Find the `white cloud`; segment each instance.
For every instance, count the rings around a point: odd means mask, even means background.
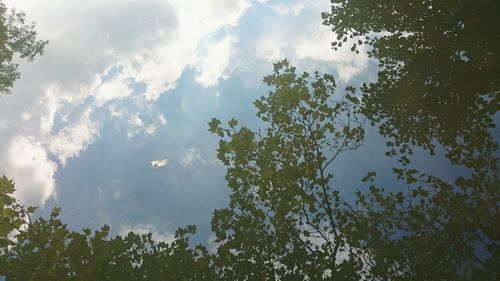
[[[347,81],[367,68],[369,60],[364,45],[358,47],[359,55],[349,50],[354,42],[349,40],[337,51],[332,50],[331,43],[335,38],[334,33],[327,27],[323,26],[319,23],[314,23],[309,26],[305,26],[299,34],[294,28],[283,29],[281,33],[274,32],[263,35],[256,43],[254,48],[258,56],[272,62],[282,59],[287,58],[294,64],[301,67],[305,64],[308,59],[328,65],[329,69],[335,69],[338,73],[338,77],[342,80]],[[320,66],[315,67],[320,69]]]
[[[130,116],[129,123],[129,130],[127,134],[127,137],[131,138],[143,133],[147,135],[152,136],[156,133],[156,130],[159,122],[160,123],[164,120],[160,119],[155,119],[153,122],[146,124],[144,120],[139,116],[139,113],[135,113]]]
[[[140,117],[138,113],[135,113],[130,116],[129,122],[130,128],[127,134],[128,137],[131,138],[135,136],[145,129],[144,121],[143,121]]]
[[[170,243],[174,241],[175,237],[173,233],[166,231],[162,231],[158,229],[155,225],[151,224],[139,224],[132,225],[124,224],[120,225],[119,235],[126,236],[129,232],[133,232],[137,234],[143,234],[152,233],[152,237],[155,241],[159,242],[163,242]]]
[[[348,40],[340,49],[334,52],[331,47],[331,43],[335,38],[333,32],[327,28],[323,27],[310,35],[303,36],[298,39],[293,46],[297,59],[305,59],[309,58],[318,61],[326,62],[337,70],[340,79],[347,81],[364,70],[368,65],[368,58],[364,46],[360,46],[360,55],[350,51],[353,42]]]
[[[6,175],[18,182],[18,187],[20,191],[16,193],[16,197],[27,204],[43,205],[48,198],[56,194],[54,175],[58,168],[56,163],[48,158],[49,152],[58,158],[64,164],[69,157],[76,156],[90,144],[97,133],[97,125],[89,119],[90,110],[83,114],[77,122],[73,123],[54,133],[54,123],[56,114],[64,100],[69,101],[65,96],[65,92],[59,92],[60,88],[51,84],[47,88],[44,94],[40,96],[35,104],[29,104],[25,113],[18,115],[8,115],[13,103],[0,104],[4,110],[0,110],[0,116],[18,124],[22,122],[23,126],[10,126],[2,130],[0,141],[8,148],[6,153],[0,154],[0,162],[4,163]]]
[[[221,66],[212,66],[207,64],[206,57],[199,59],[197,53],[198,46],[204,38],[220,29],[236,26],[240,18],[249,6],[249,1],[240,0],[183,1],[179,0],[171,2],[177,13],[177,27],[166,40],[161,40],[153,47],[145,48],[133,54],[122,58],[124,69],[127,76],[134,77],[137,81],[147,84],[147,89],[145,95],[148,100],[154,101],[158,99],[161,93],[175,88],[177,81],[186,67],[193,66],[202,71],[201,82],[213,85],[217,75],[222,75]]]
[[[167,120],[164,116],[163,114],[159,114],[158,116],[158,120],[159,120],[161,125],[166,125],[168,121]]]
[[[54,123],[54,118],[59,105],[57,99],[57,95],[52,87],[49,87],[47,90],[45,95],[40,101],[36,107],[39,118],[40,124],[40,129],[41,133],[45,135],[50,133],[51,130]]]
[[[155,126],[151,124],[147,126],[146,126],[144,130],[144,132],[148,135],[154,135],[156,131],[156,126]]]
[[[196,77],[196,81],[199,82],[205,86],[212,86],[217,85],[220,79],[228,79],[227,67],[229,66],[230,60],[232,53],[232,44],[236,41],[233,37],[228,35],[218,42],[213,43],[209,44],[206,48],[206,54],[200,61],[197,67],[198,71],[198,76]]]
[[[78,122],[64,128],[65,129],[60,130],[58,134],[50,138],[48,145],[48,149],[52,154],[56,155],[63,165],[65,165],[68,158],[78,156],[81,151],[85,150],[87,146],[93,143],[98,132],[98,124],[90,120],[91,109],[87,109],[83,114]]]
[[[137,1],[133,0],[95,0],[81,1],[51,0],[42,1],[28,0],[6,0],[7,5],[13,6],[27,14],[27,22],[35,21],[39,38],[50,41],[45,50],[45,54],[29,64],[21,63],[20,68],[22,76],[15,86],[11,96],[2,98],[0,105],[0,146],[9,147],[9,153],[0,154],[0,163],[4,163],[9,176],[17,180],[26,192],[21,193],[23,198],[38,198],[42,204],[55,191],[54,174],[58,165],[46,158],[50,152],[64,165],[69,158],[78,156],[94,141],[100,130],[99,122],[93,119],[100,114],[77,116],[83,107],[96,112],[111,101],[128,99],[136,103],[155,101],[166,91],[174,89],[184,70],[191,67],[199,70],[199,82],[213,85],[226,75],[234,36],[228,36],[214,46],[202,46],[213,35],[223,31],[229,34],[250,6],[250,0],[208,0],[204,1],[164,0]],[[148,109],[143,115],[132,117],[128,127],[134,129],[127,135],[132,136],[141,133],[154,136],[159,125],[165,125],[167,119],[158,117],[158,111]],[[26,153],[18,144],[21,140],[29,146],[25,149],[39,155],[34,163],[21,162],[14,154]],[[131,86],[127,82],[144,84],[145,90],[141,97],[131,97]],[[125,116],[127,111],[117,105],[111,105],[107,108],[112,117]],[[107,72],[117,65],[121,66],[121,74],[107,81]],[[199,56],[198,51],[218,47],[224,48],[223,52],[207,52],[205,56]],[[210,63],[219,58],[214,65]]]
[[[137,112],[136,114],[132,115],[131,119],[130,120],[130,124],[135,127],[138,128],[142,128],[144,127],[144,123],[143,121],[139,116]]]
[[[181,159],[181,165],[183,169],[187,169],[196,161],[198,161],[203,164],[207,164],[207,161],[203,158],[199,149],[192,147],[193,148],[186,149],[182,158]]]
[[[43,205],[46,200],[51,196],[55,194],[55,184],[54,175],[57,170],[57,165],[49,159],[47,154],[41,143],[32,138],[24,136],[15,136],[12,140],[7,150],[7,155],[8,161],[6,170],[8,177],[14,179],[17,189],[15,193],[16,198],[20,200],[23,204],[30,205]]]
[[[281,15],[293,15],[297,16],[301,13],[304,8],[304,4],[302,3],[296,3],[291,5],[288,3],[286,4],[280,3],[278,4],[272,5],[272,9],[277,13]]]
[[[154,0],[145,2],[129,0],[90,0],[76,3],[62,0],[48,0],[43,2],[28,0],[8,0],[7,4],[24,11],[28,16],[28,21],[35,21],[40,38],[48,39],[50,43],[46,49],[45,55],[35,61],[32,73],[23,73],[23,76],[39,76],[34,84],[45,83],[49,80],[59,81],[64,89],[74,91],[76,85],[87,85],[92,82],[95,74],[102,73],[111,66],[119,64],[123,66],[124,76],[146,84],[145,96],[149,100],[157,100],[161,93],[175,88],[176,82],[186,67],[197,66],[212,73],[221,69],[208,69],[204,56],[199,62],[197,51],[203,39],[220,30],[236,26],[243,15],[250,6],[250,0],[218,0],[194,1],[172,0],[168,1]],[[113,84],[104,83],[96,93],[96,102],[99,107],[111,98],[125,97],[128,92],[122,82],[118,80]],[[59,11],[56,13],[47,13],[48,8]],[[117,91],[106,91],[108,87]],[[207,79],[216,79],[209,75]]]
[[[128,85],[127,81],[122,75],[118,75],[111,80],[107,81],[103,81],[102,84],[97,87],[94,92],[96,106],[99,107],[110,101],[118,99],[122,99],[131,95],[133,92]]]
[[[25,113],[22,113],[21,117],[24,122],[25,120],[25,122],[30,120],[32,118],[33,114],[28,112],[23,112]]]
[[[266,36],[259,39],[256,43],[255,47],[257,55],[269,61],[275,61],[279,59],[283,59],[284,54],[284,50],[287,46],[285,38],[281,38],[274,34],[271,34]]]

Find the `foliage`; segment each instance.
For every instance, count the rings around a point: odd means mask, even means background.
[[[29,208],[30,212],[24,209],[12,196],[15,190],[15,185],[13,181],[4,176],[0,177],[0,251],[5,250],[10,244],[9,234],[16,230],[19,232],[25,223],[25,218],[29,216],[30,213],[34,212],[34,208]]]
[[[476,168],[483,166],[497,146],[487,130],[495,126],[492,116],[500,109],[500,41],[498,37],[500,33],[499,2],[494,0],[475,1],[445,0],[405,1],[387,0],[381,1],[345,0],[332,0],[331,12],[322,14],[324,21],[338,36],[332,44],[334,48],[352,42],[352,50],[358,52],[358,45],[368,45],[368,55],[377,60],[381,68],[377,82],[363,86],[363,112],[374,124],[378,124],[382,135],[389,139],[389,155],[396,155],[400,149],[403,155],[402,161],[407,162],[406,155],[411,154],[411,145],[418,145],[434,153],[436,142],[445,147],[451,162]]]
[[[498,203],[500,183],[496,157],[491,157],[483,162],[489,165],[474,168],[470,176],[459,177],[452,183],[409,167],[410,158],[392,171],[402,183],[403,188],[392,187],[393,192],[387,192],[375,184],[375,173],[371,172],[363,180],[370,184],[369,192],[357,191],[357,202],[351,204],[340,197],[339,190],[331,185],[332,174],[328,167],[342,151],[355,149],[362,144],[364,135],[354,88],[348,87],[344,99],[333,96],[335,85],[333,77],[326,75],[295,74],[295,68],[285,61],[275,64],[274,74],[264,78],[264,82],[276,89],[255,102],[260,119],[266,123],[265,133],[238,126],[237,120],[231,119],[225,129],[216,118],[209,123],[210,131],[220,136],[218,157],[227,168],[226,178],[232,191],[229,206],[214,213],[212,224],[219,246],[215,261],[218,272],[223,280],[302,279],[379,280],[495,280],[498,274],[500,229],[495,222],[499,220]]]
[[[359,52],[359,45],[366,44],[369,56],[377,60],[381,68],[377,82],[363,85],[362,112],[374,125],[378,125],[381,135],[387,138],[388,156],[399,156],[403,167],[393,170],[407,188],[407,192],[388,193],[372,184],[369,194],[358,193],[358,207],[350,218],[353,232],[367,233],[350,244],[361,243],[370,256],[368,260],[375,270],[375,277],[385,280],[472,280],[495,280],[499,275],[500,229],[495,222],[500,221],[499,197],[500,173],[497,138],[490,131],[496,126],[494,116],[500,107],[500,43],[498,36],[500,29],[497,12],[500,8],[499,1],[446,1],[428,0],[419,2],[339,0],[332,2],[331,13],[323,13],[324,24],[331,26],[338,38],[331,44],[335,48],[352,41],[352,51]],[[462,174],[451,183],[410,168],[412,149],[418,145],[433,154],[443,148],[451,164],[461,166]]]
[[[14,83],[21,75],[17,70],[18,64],[13,61],[18,57],[32,62],[35,56],[43,54],[44,48],[48,41],[37,40],[37,35],[34,24],[27,24],[25,21],[25,14],[14,9],[8,10],[4,3],[0,0],[0,93],[8,93]]]
[[[331,164],[342,151],[355,149],[361,145],[364,133],[357,111],[357,100],[353,95],[353,88],[348,88],[344,96],[334,96],[335,80],[331,75],[315,73],[312,77],[307,73],[296,74],[295,69],[285,60],[275,64],[273,74],[264,78],[266,84],[274,87],[274,91],[255,102],[260,119],[266,123],[265,133],[238,126],[238,121],[231,119],[227,128],[221,127],[219,120],[214,119],[209,123],[211,132],[220,135],[218,157],[227,168],[226,178],[232,191],[229,207],[215,211],[212,222],[212,228],[216,234],[218,246],[216,264],[221,280],[274,280],[278,278],[293,280],[343,278],[347,280],[358,280],[362,265],[356,257],[350,255],[346,239],[341,230],[339,214],[343,205],[338,192],[331,184]],[[341,259],[347,255],[350,259]]]
[[[498,220],[498,212],[494,210],[498,198],[474,198],[474,194],[467,193],[467,183],[450,184],[435,176],[425,174],[413,169],[395,169],[395,173],[407,186],[407,191],[387,192],[382,188],[376,186],[374,180],[375,172],[363,179],[371,185],[368,193],[358,191],[356,206],[347,217],[345,230],[349,245],[357,249],[369,271],[368,280],[495,280],[498,273],[498,239],[499,227],[493,222]]]
[[[1,215],[1,227],[12,226],[9,230],[3,230],[1,238],[4,246],[0,253],[0,267],[4,275],[8,276],[8,280],[77,280],[81,281],[88,280],[214,280],[214,273],[210,255],[204,246],[199,245],[192,249],[189,245],[189,236],[195,233],[196,228],[192,225],[177,230],[174,242],[154,241],[151,233],[145,234],[138,234],[131,232],[124,236],[109,237],[110,228],[106,225],[93,232],[89,229],[84,229],[80,232],[71,231],[59,219],[60,209],[55,207],[48,219],[40,218],[32,222],[24,220],[25,216],[33,212],[33,207],[26,211],[16,201],[12,196],[14,189],[14,184],[4,176],[0,181]]]

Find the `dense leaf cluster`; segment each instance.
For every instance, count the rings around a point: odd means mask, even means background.
[[[6,275],[9,281],[44,280],[79,280],[83,281],[92,280],[215,280],[211,259],[206,247],[199,245],[192,249],[189,244],[189,236],[195,233],[196,226],[189,226],[178,229],[172,242],[158,241],[153,240],[151,233],[145,234],[129,233],[125,236],[109,236],[110,227],[106,225],[97,230],[84,229],[80,232],[68,230],[67,226],[59,219],[60,209],[54,208],[49,218],[39,218],[33,222],[27,217],[34,212],[33,208],[24,209],[13,198],[14,184],[4,176],[0,180],[0,217],[2,229],[0,235],[0,274]]]
[[[334,96],[335,82],[331,76],[315,74],[312,78],[307,72],[299,76],[286,60],[275,64],[274,74],[264,78],[264,82],[273,87],[273,91],[255,102],[259,116],[267,125],[265,132],[251,130],[245,127],[237,127],[238,121],[230,120],[227,127],[222,127],[220,121],[214,119],[209,123],[211,131],[220,137],[218,156],[227,168],[226,178],[232,191],[229,207],[215,212],[212,222],[219,246],[215,259],[217,272],[222,280],[332,280],[493,280],[498,276],[499,254],[498,199],[499,174],[497,168],[498,159],[493,157],[479,167],[471,168],[469,177],[460,176],[452,183],[410,167],[410,159],[392,170],[402,186],[391,187],[391,193],[376,185],[375,172],[371,172],[362,180],[369,185],[369,192],[356,191],[356,202],[348,202],[340,196],[340,191],[352,186],[334,186],[331,180],[335,171],[328,168],[341,152],[358,148],[364,142],[363,105],[356,96],[352,87],[347,87],[345,96]]]
[[[274,64],[274,73],[264,78],[266,84],[273,87],[274,91],[254,103],[258,110],[257,115],[268,125],[263,132],[255,132],[245,127],[237,128],[237,120],[230,120],[227,128],[221,127],[218,120],[214,119],[209,123],[211,131],[221,137],[217,156],[227,167],[226,179],[232,191],[229,207],[215,211],[212,224],[219,245],[215,260],[221,280],[303,280],[309,278],[313,280],[330,279],[332,275],[356,281],[359,277],[355,272],[361,270],[362,262],[355,257],[350,256],[346,238],[341,230],[341,218],[337,214],[341,212],[342,201],[338,193],[330,184],[332,177],[330,165],[342,152],[355,149],[361,145],[364,135],[357,107],[358,100],[353,96],[353,89],[349,88],[343,96],[335,96],[336,83],[332,75],[315,73],[312,77],[307,73],[297,74],[286,60]],[[340,260],[336,259],[341,254],[351,258]]]
[[[406,156],[412,152],[408,144],[421,146],[433,153],[437,143],[446,149],[451,162],[474,167],[480,166],[498,146],[487,130],[496,126],[492,117],[500,106],[500,20],[498,16],[500,2],[493,0],[476,1],[472,0],[450,0],[401,1],[393,0],[375,1],[353,0],[332,0],[331,12],[323,14],[324,24],[330,26],[338,37],[332,44],[334,48],[353,41],[352,50],[358,51],[358,45],[368,45],[368,56],[377,60],[381,68],[377,82],[363,85],[363,112],[390,142],[390,155],[394,156],[399,149],[403,152],[403,162],[409,161]]]
[[[28,61],[32,61],[36,55],[41,55],[48,41],[37,40],[37,35],[34,24],[27,24],[25,21],[25,14],[17,11],[13,9],[9,10],[1,0],[0,3],[0,94],[9,92],[14,83],[21,75],[17,70],[18,64],[13,61],[19,57]]]

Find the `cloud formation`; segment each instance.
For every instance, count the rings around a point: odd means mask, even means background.
[[[20,65],[22,77],[14,87],[12,96],[0,101],[0,145],[8,148],[8,153],[0,155],[0,160],[8,176],[18,180],[20,188],[19,197],[41,205],[56,192],[55,174],[58,168],[58,162],[49,158],[54,157],[64,166],[71,157],[77,157],[96,140],[102,127],[96,119],[101,111],[128,122],[128,136],[133,137],[141,134],[153,136],[159,126],[168,124],[165,116],[153,107],[163,93],[175,89],[178,80],[186,69],[193,68],[198,71],[198,82],[207,86],[215,85],[226,77],[235,37],[230,33],[251,5],[249,0],[209,0],[205,1],[161,0],[136,1],[132,0],[91,0],[78,2],[58,0],[37,1],[31,0],[6,0],[7,5],[26,12],[28,22],[35,21],[40,38],[50,41],[43,56],[36,59],[33,63]],[[139,110],[146,108],[144,116],[123,107],[127,100]],[[221,32],[226,35],[219,41],[206,40],[212,36]],[[110,76],[109,72],[119,65],[120,69],[118,74]],[[145,90],[139,90],[135,85],[141,85]]]
[[[62,165],[65,165],[68,158],[74,157],[78,156],[80,152],[86,149],[95,139],[99,131],[99,127],[97,123],[90,120],[90,115],[91,111],[89,107],[82,115],[79,121],[74,124],[69,125],[61,130],[54,136],[50,137],[48,143],[48,151],[59,159]]]
[[[356,54],[350,51],[353,42],[348,41],[337,51],[333,51],[331,45],[335,38],[334,34],[329,27],[321,25],[320,12],[329,10],[328,1],[297,1],[270,3],[272,9],[282,20],[295,21],[297,15],[301,15],[307,12],[308,16],[313,10],[316,17],[299,27],[293,25],[283,26],[283,21],[278,20],[272,23],[280,26],[269,25],[270,32],[260,35],[260,38],[256,40],[254,48],[256,55],[270,62],[274,62],[286,58],[292,61],[293,64],[302,68],[309,61],[326,65],[328,69],[335,69],[340,80],[347,81],[366,70],[369,62],[364,45],[358,47],[361,54]]]
[[[183,169],[187,169],[196,161],[197,161],[203,164],[206,164],[207,162],[202,156],[200,150],[194,147],[185,150],[183,155],[181,159],[181,165]]]
[[[9,177],[15,180],[17,189],[15,195],[23,204],[30,205],[38,205],[42,204],[51,196],[55,194],[55,182],[53,176],[57,170],[57,166],[55,162],[51,161],[48,156],[43,144],[33,138],[24,136],[15,136],[12,140],[7,150],[7,166],[6,171]]]
[[[112,79],[108,81],[104,81],[94,90],[93,94],[95,98],[95,106],[99,107],[110,101],[115,100],[123,99],[129,96],[133,93],[133,90],[129,87],[127,79],[122,75],[118,75]]]
[[[200,83],[205,86],[212,86],[217,85],[220,79],[228,79],[227,69],[229,65],[232,53],[232,46],[236,40],[231,36],[227,36],[218,42],[212,43],[207,45],[206,50],[206,54],[202,58],[197,68],[198,72],[196,79],[196,81]]]

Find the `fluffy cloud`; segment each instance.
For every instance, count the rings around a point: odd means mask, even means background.
[[[15,195],[23,204],[30,205],[39,205],[44,203],[50,196],[55,194],[55,182],[53,176],[57,170],[57,165],[49,159],[47,154],[42,144],[33,138],[22,136],[15,136],[12,140],[7,150],[8,163],[6,171],[9,177],[15,180],[17,189]]]
[[[131,88],[128,85],[127,79],[122,75],[119,75],[111,80],[102,82],[102,84],[98,86],[94,93],[96,106],[99,107],[110,101],[118,99],[122,99],[130,96],[133,92]]]
[[[167,124],[168,121],[167,120],[163,114],[159,114],[158,117],[157,117],[161,125],[163,125]]]
[[[331,43],[335,38],[333,32],[327,28],[323,27],[310,35],[304,36],[298,39],[293,46],[295,52],[295,56],[299,59],[312,59],[318,61],[322,61],[327,63],[337,70],[340,79],[347,81],[367,68],[368,64],[368,58],[364,49],[364,45],[359,47],[360,54],[356,54],[350,51],[353,42],[348,40],[340,49],[334,52],[331,47]]]
[[[30,64],[21,64],[20,69],[22,76],[15,86],[12,95],[0,101],[0,146],[8,147],[8,153],[0,154],[0,160],[8,176],[18,180],[20,188],[19,197],[31,202],[42,204],[55,192],[55,174],[58,165],[47,157],[53,155],[64,165],[69,158],[78,156],[95,141],[101,127],[95,119],[101,109],[107,111],[114,117],[124,117],[130,112],[117,101],[129,99],[140,110],[147,107],[145,113],[153,116],[129,115],[129,137],[139,134],[154,135],[158,126],[167,124],[166,118],[150,108],[162,93],[174,89],[178,80],[186,68],[196,68],[199,72],[198,80],[205,85],[215,85],[227,73],[234,36],[229,35],[217,43],[206,39],[222,31],[228,35],[250,6],[250,0],[208,0],[204,1],[162,0],[137,1],[133,0],[91,0],[78,2],[61,0],[36,1],[32,0],[6,0],[7,6],[13,6],[26,13],[28,22],[35,21],[40,38],[50,41],[43,55]],[[110,70],[119,65],[121,70],[118,75],[108,77]],[[133,83],[144,86],[145,91],[134,92]],[[117,118],[118,122],[127,119]],[[149,103],[146,107],[142,103]]]
[[[127,134],[127,137],[131,138],[137,135],[146,128],[144,122],[137,112],[134,114],[130,115],[129,122],[130,128]]]
[[[268,61],[273,62],[279,59],[282,59],[284,54],[284,50],[287,46],[285,38],[281,38],[274,34],[271,34],[266,36],[259,39],[256,43],[255,50],[256,48],[256,54],[261,57]]]
[[[301,13],[304,8],[304,4],[302,3],[296,3],[291,5],[287,2],[288,5],[281,3],[279,4],[272,5],[272,9],[277,13],[281,15],[293,15],[297,16]]]
[[[155,46],[143,48],[134,54],[120,58],[126,74],[138,81],[147,85],[145,95],[148,100],[153,101],[157,100],[163,92],[174,89],[177,81],[186,67],[194,66],[205,74],[201,81],[213,85],[218,78],[216,74],[221,75],[226,65],[212,67],[208,67],[207,62],[211,62],[212,54],[219,55],[211,51],[209,56],[198,56],[198,49],[203,49],[203,39],[221,29],[236,26],[240,18],[250,5],[249,1],[238,0],[184,1],[178,0],[171,3],[177,14],[177,26],[165,40],[160,40]],[[222,60],[225,64],[229,63]]]
[[[163,114],[158,115],[157,118],[153,118],[150,122],[146,123],[139,113],[135,113],[130,115],[128,122],[129,124],[129,129],[127,133],[127,138],[132,138],[143,133],[148,136],[154,136],[158,127],[159,126],[166,125],[167,121],[163,115]]]
[[[258,56],[272,62],[280,59],[287,58],[292,61],[293,64],[300,65],[308,60],[312,60],[327,65],[329,69],[336,69],[338,76],[341,80],[347,81],[364,71],[368,66],[369,61],[364,45],[358,47],[361,54],[356,54],[350,51],[353,42],[348,40],[338,51],[332,51],[331,43],[335,38],[334,34],[328,27],[322,26],[318,16],[318,21],[313,21],[308,25],[303,27],[299,34],[295,27],[283,28],[281,33],[272,32],[264,35],[256,41],[254,48]],[[293,5],[286,6],[283,4],[272,6],[279,14],[285,15],[300,13],[305,6],[301,2]],[[307,7],[318,12],[328,9],[317,3],[313,3]],[[281,7],[278,11],[276,7]],[[271,30],[276,27],[270,27]]]
[[[87,109],[76,124],[72,124],[60,130],[58,134],[50,138],[48,145],[48,149],[52,154],[56,155],[63,165],[65,165],[68,158],[78,156],[78,154],[94,141],[96,136],[98,133],[98,124],[90,120],[91,109]]]
[[[232,45],[235,41],[231,36],[227,36],[220,41],[208,45],[206,48],[206,54],[201,60],[198,67],[198,76],[196,77],[196,81],[199,82],[205,86],[213,86],[218,84],[219,79],[227,79],[228,75],[226,70],[229,65],[232,52]]]
[[[202,156],[200,150],[196,148],[192,147],[193,148],[186,149],[182,158],[181,159],[181,164],[184,169],[188,169],[195,161],[198,161],[203,164],[206,164],[207,162]]]

